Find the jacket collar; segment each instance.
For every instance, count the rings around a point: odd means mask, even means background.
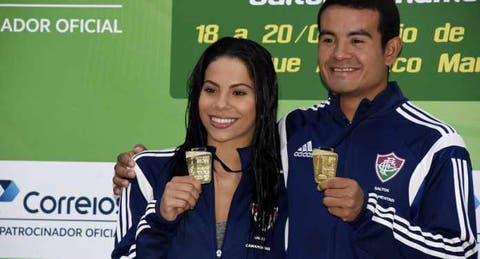
[[[400,89],[396,81],[392,81],[387,83],[387,87],[381,92],[371,101],[365,98],[361,101],[358,107],[353,119],[351,123],[355,123],[356,121],[360,121],[372,115],[388,110],[402,102],[407,100],[404,96]],[[349,123],[345,116],[340,108],[340,97],[337,95],[330,94],[329,98],[331,103],[331,111],[336,119],[340,121],[345,123]]]

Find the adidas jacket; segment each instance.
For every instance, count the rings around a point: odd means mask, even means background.
[[[371,102],[367,100],[362,101],[351,123],[345,118],[339,107],[339,100],[334,96],[328,101],[304,110],[294,110],[281,120],[279,124],[282,163],[287,190],[289,216],[287,253],[289,258],[404,258],[463,258],[477,255],[476,228],[471,162],[463,140],[453,128],[439,121],[413,105],[403,95],[395,82],[390,82],[387,88]],[[330,214],[322,204],[323,193],[317,191],[313,176],[311,153],[313,147],[333,147],[339,155],[337,176],[355,179],[363,189],[365,200],[363,211],[354,222],[348,223]]]
[[[179,216],[175,221],[171,222],[164,220],[158,211],[159,203],[166,184],[171,178],[171,164],[175,150],[153,151],[147,151],[135,156],[137,178],[123,191],[120,201],[119,217],[116,235],[115,247],[111,258],[238,258],[285,258],[284,246],[285,206],[285,199],[280,205],[277,221],[273,231],[273,237],[265,245],[258,241],[262,238],[251,236],[252,221],[251,206],[254,188],[254,181],[250,163],[250,148],[238,149],[242,164],[243,175],[231,202],[223,244],[221,248],[217,248],[216,237],[214,186],[214,182],[202,185],[202,192],[195,208]],[[284,186],[282,179],[280,186]]]

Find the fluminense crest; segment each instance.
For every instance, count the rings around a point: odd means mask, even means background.
[[[379,154],[377,154],[375,168],[377,175],[382,182],[386,182],[393,178],[402,168],[404,164],[405,160],[397,156],[395,153],[391,152],[391,153],[383,155]]]

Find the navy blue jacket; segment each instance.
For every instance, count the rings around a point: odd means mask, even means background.
[[[170,179],[172,174],[171,163],[175,150],[153,151],[143,152],[135,157],[137,178],[131,184],[122,194],[120,208],[115,248],[111,257],[129,256],[128,258],[250,258],[283,258],[285,254],[284,246],[285,200],[281,201],[276,225],[273,230],[273,235],[265,245],[259,242],[263,237],[254,237],[251,233],[253,223],[251,211],[251,206],[254,190],[254,182],[253,173],[250,164],[250,148],[238,149],[241,159],[243,174],[240,182],[233,196],[228,216],[223,246],[217,247],[216,238],[214,182],[202,185],[202,192],[195,208],[181,215],[172,223],[163,219],[158,210],[160,201],[166,184]],[[283,189],[284,184],[282,179],[279,185]]]
[[[405,98],[395,82],[390,82],[387,88],[372,101],[362,100],[352,122],[348,121],[340,109],[338,97],[333,96],[327,101],[308,109],[293,110],[280,121],[279,127],[282,164],[287,190],[289,214],[288,247],[287,253],[289,258],[428,258],[432,257],[451,258],[465,258],[476,254],[476,226],[471,162],[463,140],[454,129],[416,107]],[[313,176],[311,153],[314,147],[332,147],[339,155],[337,176],[355,179],[363,190],[365,198],[364,208],[355,221],[348,223],[330,214],[322,204],[323,193],[317,191]]]

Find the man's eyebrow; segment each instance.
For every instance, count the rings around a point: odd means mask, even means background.
[[[356,30],[349,33],[348,36],[354,36],[358,35],[361,36],[365,36],[369,38],[372,38],[372,36],[368,31],[361,29],[357,30]],[[335,35],[332,31],[326,30],[320,30],[320,36],[326,35],[330,35],[334,36]]]
[[[320,36],[325,35],[332,35],[333,37],[334,33],[333,32],[328,30],[323,30],[323,29],[319,31]]]
[[[354,36],[358,35],[361,36],[365,36],[371,39],[372,37],[372,36],[368,31],[361,29],[359,30],[353,31],[348,34],[350,36]]]

